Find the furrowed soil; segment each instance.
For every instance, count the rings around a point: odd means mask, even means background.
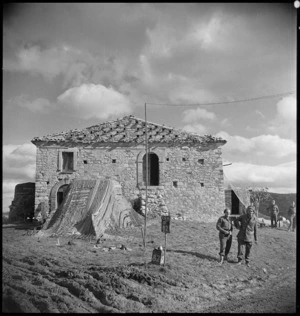
[[[146,250],[144,250],[140,228],[135,228],[106,233],[96,247],[96,241],[69,237],[46,237],[34,232],[30,226],[9,224],[2,227],[3,248],[2,291],[2,312],[51,313],[147,312],[178,312],[187,313],[191,312],[250,313],[296,313],[296,299],[296,232],[286,232],[286,226],[274,230],[268,227],[258,228],[258,245],[253,244],[251,251],[251,266],[247,267],[244,263],[240,266],[236,265],[237,245],[236,235],[238,230],[233,231],[233,241],[229,261],[222,265],[218,264],[219,241],[215,223],[202,223],[172,220],[170,229],[171,233],[167,235],[166,265],[151,264],[153,248],[165,244],[165,235],[161,231],[160,221],[156,220],[147,226]]]

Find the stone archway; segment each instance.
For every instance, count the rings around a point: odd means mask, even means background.
[[[59,192],[61,192],[64,190],[60,189],[65,186],[70,184],[70,180],[65,179],[56,183],[52,188],[50,194],[50,208],[49,213],[53,212],[57,209],[59,200],[58,198]]]

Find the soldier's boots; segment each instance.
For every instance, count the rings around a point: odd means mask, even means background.
[[[219,264],[222,265],[224,261],[224,256],[220,256],[220,259]]]

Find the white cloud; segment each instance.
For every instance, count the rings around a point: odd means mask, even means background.
[[[228,180],[234,184],[243,184],[246,186],[265,186],[269,188],[277,188],[277,193],[280,189],[283,193],[283,191],[296,192],[296,161],[294,161],[289,163],[281,164],[275,166],[261,165],[249,164],[241,162],[235,163],[231,165],[224,168],[224,173]]]
[[[215,113],[207,111],[207,110],[200,108],[196,108],[198,109],[193,109],[185,110],[183,113],[183,122],[191,123],[192,122],[196,122],[199,120],[204,120],[208,119],[210,120],[214,120],[216,117]]]
[[[288,97],[283,97],[277,104],[277,113],[275,119],[271,121],[268,127],[269,132],[282,135],[286,137],[290,137],[294,139],[296,138],[296,111],[297,107],[296,103],[296,99],[293,95]]]
[[[282,99],[277,103],[277,107],[278,115],[283,119],[289,121],[296,121],[296,98],[292,96],[290,96]]]
[[[63,72],[67,67],[69,63],[67,56],[68,52],[64,49],[53,48],[49,49],[42,50],[39,46],[35,45],[30,47],[23,47],[17,52],[16,57],[16,61],[4,59],[4,69],[10,71],[14,71],[27,72],[35,74],[41,74],[46,77],[51,79]]]
[[[216,134],[217,137],[221,137],[228,141],[223,148],[223,152],[226,153],[235,155],[238,153],[249,153],[253,156],[266,156],[270,157],[281,158],[292,154],[296,154],[296,144],[293,140],[281,138],[277,135],[262,135],[255,137],[251,138],[247,138],[239,136],[232,136],[227,133],[222,131]]]
[[[186,125],[181,128],[187,132],[192,133],[193,133],[197,134],[202,135],[207,133],[207,129],[204,125],[200,124],[195,124],[191,125]]]
[[[52,80],[59,75],[63,75],[65,78],[65,84],[71,82],[72,85],[77,85],[89,80],[90,68],[93,67],[94,59],[90,54],[81,51],[70,46],[64,45],[44,49],[37,45],[28,46],[26,47],[21,47],[17,52],[15,57],[10,56],[3,59],[4,71],[21,72],[25,72],[34,75],[41,75],[46,79]]]
[[[35,166],[36,158],[36,148],[32,143],[28,143],[21,145],[3,145],[3,177],[5,181],[10,180],[17,180],[22,182],[30,181],[34,181],[35,176],[36,164]]]
[[[35,113],[38,112],[48,112],[50,108],[54,106],[49,100],[42,98],[40,98],[30,101],[28,96],[23,94],[18,96],[17,96],[12,99],[8,100],[9,104],[20,107],[25,108]]]
[[[93,84],[84,84],[78,87],[72,88],[66,91],[58,97],[58,102],[65,106],[69,110],[71,114],[79,117],[85,119],[95,118],[106,119],[112,116],[116,116],[130,113],[131,111],[130,105],[128,99],[123,95],[115,90],[111,87],[107,88],[100,84],[97,85]]]

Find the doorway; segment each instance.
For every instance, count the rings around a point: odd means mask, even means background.
[[[147,184],[151,186],[158,186],[159,184],[159,160],[158,156],[154,153],[149,153],[148,156],[148,182]],[[144,155],[143,160],[143,180],[146,185],[146,155]]]
[[[240,202],[237,196],[233,190],[231,192],[231,203],[232,207],[231,212],[232,215],[237,215],[239,214],[239,210]]]
[[[57,194],[57,208],[61,205],[67,193],[67,190],[69,186],[68,184],[64,185],[63,185],[58,189]]]

